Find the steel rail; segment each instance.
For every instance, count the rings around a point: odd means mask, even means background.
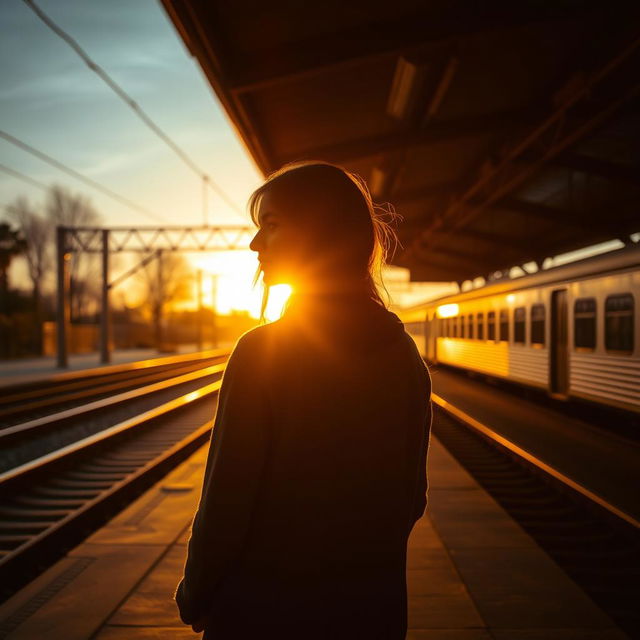
[[[132,471],[124,473],[122,478],[114,481],[106,488],[97,490],[96,495],[86,498],[79,497],[80,506],[70,506],[57,513],[65,515],[54,521],[47,521],[41,531],[25,536],[26,540],[7,552],[0,560],[0,574],[9,580],[16,580],[16,570],[21,575],[23,566],[44,553],[56,553],[51,549],[59,544],[64,545],[68,537],[104,515],[107,507],[131,493],[148,478],[154,477],[168,465],[184,459],[184,455],[204,443],[213,425],[213,417],[194,429],[160,453],[143,462],[131,461]],[[123,421],[111,427],[37,459],[0,474],[0,494],[12,500],[20,494],[21,488],[30,488],[51,475],[55,486],[56,473],[67,472],[72,464],[87,464],[88,457],[92,454],[100,455],[110,443],[115,446],[130,434],[134,435],[157,420],[169,416],[218,392],[223,381],[217,380],[134,417]],[[0,512],[9,516],[16,508],[0,506]],[[88,482],[88,494],[94,490]],[[109,459],[107,449],[105,459]]]
[[[105,442],[117,435],[161,417],[219,390],[221,383],[221,379],[194,391],[190,392],[131,418],[123,421],[92,435],[30,461],[0,474],[0,490],[7,486],[10,482],[25,478],[28,474],[41,471],[49,465],[59,462],[69,456],[85,451],[97,445]]]
[[[205,368],[118,394],[110,397],[94,401],[82,406],[72,408],[5,428],[0,431],[0,444],[10,439],[27,434],[31,435],[39,431],[45,431],[70,420],[81,416],[85,417],[117,404],[127,403],[145,396],[163,391],[170,388],[224,371],[226,364],[216,364]]]
[[[174,364],[122,372],[111,373],[91,379],[86,379],[15,395],[6,400],[5,406],[0,406],[0,429],[6,428],[20,419],[41,417],[42,412],[62,410],[76,404],[98,398],[108,393],[140,387],[150,383],[163,380],[190,372],[208,362],[212,364],[224,357],[219,357],[191,360]],[[16,396],[30,396],[26,403],[21,402]]]
[[[17,402],[39,396],[43,393],[55,391],[56,385],[77,384],[87,383],[101,377],[153,368],[168,367],[173,365],[225,357],[230,353],[230,349],[214,349],[194,353],[160,357],[119,364],[65,372],[57,373],[30,381],[19,382],[14,384],[0,386],[2,393],[1,404],[6,404],[10,402]]]
[[[513,454],[524,460],[572,491],[603,509],[614,517],[623,521],[637,530],[640,530],[640,521],[615,506],[600,496],[586,488],[524,449],[515,444],[486,425],[455,406],[437,394],[432,393],[431,398],[434,403],[459,422],[488,438]]]

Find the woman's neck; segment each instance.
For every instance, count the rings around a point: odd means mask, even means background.
[[[321,297],[319,298],[351,296],[361,297],[370,295],[370,289],[368,281],[364,279],[346,278],[335,278],[331,279],[321,279],[297,283],[297,285],[294,289],[294,295],[306,298]]]

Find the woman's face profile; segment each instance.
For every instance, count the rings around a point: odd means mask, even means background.
[[[265,284],[270,286],[278,284],[294,284],[304,272],[309,263],[309,253],[305,248],[304,239],[293,221],[294,217],[290,212],[285,212],[272,193],[267,190],[262,195],[260,199],[257,220],[259,229],[250,244],[250,249],[258,253],[258,258],[261,264]]]

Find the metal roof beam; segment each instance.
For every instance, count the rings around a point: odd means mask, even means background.
[[[566,152],[558,155],[551,164],[587,174],[605,178],[614,182],[623,182],[638,186],[640,182],[640,167],[636,166],[626,165],[584,154],[570,152]]]
[[[460,189],[461,185],[459,181],[446,181],[414,189],[405,189],[393,194],[393,204],[409,203],[426,198],[454,193]]]
[[[477,117],[465,118],[430,125],[419,131],[412,130],[365,138],[336,144],[310,148],[287,154],[287,157],[278,158],[278,165],[288,161],[292,155],[297,158],[321,158],[335,162],[350,162],[382,153],[422,146],[438,141],[453,141],[462,138],[484,135],[509,126],[530,123],[534,115],[534,109],[519,109]]]
[[[562,209],[544,204],[515,198],[505,198],[494,204],[492,208],[516,211],[540,219],[549,221],[563,226],[583,228],[587,224],[591,229],[605,231],[610,229],[610,223],[606,216],[598,215],[592,211],[574,211],[567,209]]]
[[[512,3],[492,9],[485,7],[479,12],[452,10],[451,14],[438,16],[431,10],[419,10],[398,20],[387,20],[376,23],[363,23],[331,34],[253,51],[242,60],[235,62],[233,69],[225,68],[229,89],[236,96],[305,79],[368,62],[406,55],[418,55],[435,46],[456,45],[471,37],[490,36],[538,24],[587,21],[598,15],[593,9],[584,8],[578,16],[572,3],[559,2],[533,8]],[[165,5],[177,4],[176,0],[162,0]],[[340,24],[339,15],[335,23]]]
[[[414,242],[408,249],[407,253],[420,252],[426,244],[432,247],[443,241],[443,234],[448,235],[477,217],[487,208],[510,194],[526,180],[531,177],[546,163],[550,162],[608,119],[619,109],[634,99],[640,92],[640,84],[634,71],[637,65],[640,46],[640,37],[636,36],[621,49],[614,57],[566,94],[563,101],[557,105],[552,113],[526,136],[518,142],[494,165],[488,165],[477,180],[432,223]],[[601,83],[613,73],[620,74],[621,69],[627,70],[626,81],[617,90],[615,95],[607,95],[606,105],[597,105],[596,110],[588,117],[572,122],[567,113],[596,90]],[[518,166],[517,160],[542,143],[544,150],[536,161]],[[439,230],[443,233],[437,237],[434,233]],[[478,203],[471,206],[472,200]]]

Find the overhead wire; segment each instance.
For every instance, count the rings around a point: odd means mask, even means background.
[[[24,174],[5,165],[0,163],[0,171],[2,171],[33,186],[37,187],[46,191],[49,189],[49,186],[44,183]]]
[[[159,222],[165,223],[169,222],[167,219],[141,206],[119,194],[107,187],[80,173],[45,153],[37,149],[0,129],[0,137],[45,162],[81,181],[111,198],[138,212]]]
[[[207,185],[224,200],[233,210],[244,218],[244,214],[238,205],[234,203],[219,185],[188,156],[186,152],[171,139],[124,89],[114,81],[108,73],[94,61],[73,37],[56,24],[33,0],[22,0],[38,17],[46,26],[67,43],[92,71],[98,75],[125,104],[130,107],[143,122],[175,152],[181,159],[202,181],[204,191]],[[206,225],[206,201],[203,201],[204,216]]]

